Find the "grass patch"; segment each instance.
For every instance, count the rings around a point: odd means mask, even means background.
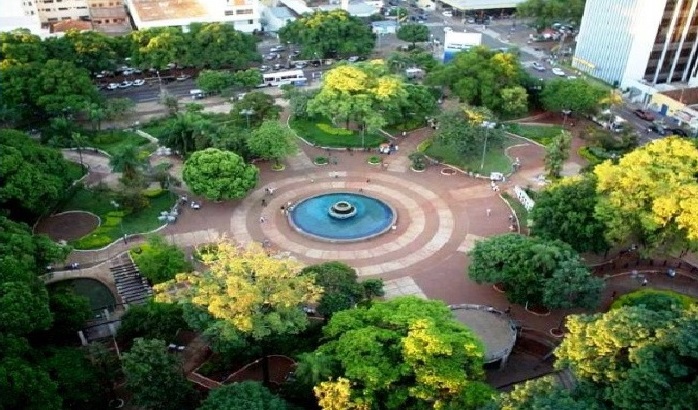
[[[417,118],[413,118],[401,123],[397,124],[393,124],[384,128],[384,131],[392,135],[400,135],[402,131],[407,131],[407,132],[415,130],[426,126],[425,121],[421,119]]]
[[[516,214],[518,220],[521,225],[522,231],[527,229],[530,226],[529,213],[524,206],[520,203],[518,199],[505,192],[504,191],[501,195],[509,204]]]
[[[130,147],[136,147],[146,151],[151,152],[155,150],[155,148],[147,139],[140,136],[134,132],[130,132],[119,130],[108,130],[100,131],[89,138],[89,144],[90,146],[106,152],[111,155],[114,155],[120,151]]]
[[[691,306],[696,304],[698,300],[692,297],[676,292],[668,290],[648,289],[642,289],[621,296],[616,299],[611,306],[611,309],[616,309],[625,306],[644,306],[648,309],[656,311],[668,310],[675,306],[682,310],[686,310]]]
[[[77,249],[98,249],[122,237],[122,229],[126,235],[149,232],[162,225],[162,222],[157,219],[161,211],[168,211],[174,203],[175,199],[166,191],[159,195],[149,199],[150,203],[147,207],[136,212],[124,214],[123,210],[116,210],[110,202],[118,197],[114,192],[98,192],[82,188],[77,190],[71,199],[62,207],[62,211],[75,210],[88,211],[101,217],[102,225],[92,233],[70,244]]]
[[[509,132],[534,141],[546,146],[552,142],[553,138],[560,134],[562,127],[555,125],[548,126],[538,125],[532,125],[513,123],[515,124],[507,124],[505,129]]]
[[[505,149],[517,142],[514,139],[506,137],[502,146],[489,146],[485,155],[484,165],[481,169],[482,157],[478,155],[472,158],[465,158],[449,146],[443,145],[436,141],[432,141],[432,143],[425,148],[424,153],[430,157],[442,162],[455,166],[468,172],[470,171],[478,173],[482,175],[487,175],[493,172],[497,172],[508,173],[511,169],[512,164],[510,159],[505,154]]]
[[[300,137],[313,144],[320,147],[345,147],[358,148],[362,147],[362,138],[360,132],[352,132],[347,136],[347,130],[335,127],[327,120],[323,119],[306,119],[292,118],[290,122],[291,127]],[[376,147],[387,140],[383,135],[366,133],[364,140],[365,147]]]

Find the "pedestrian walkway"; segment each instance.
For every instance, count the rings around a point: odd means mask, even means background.
[[[308,169],[315,168],[315,166],[310,158],[306,155],[304,151],[299,150],[297,154],[292,156],[286,157],[285,161],[288,166],[291,170],[298,171]]]

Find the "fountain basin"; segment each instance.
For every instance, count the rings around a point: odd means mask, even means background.
[[[313,239],[328,242],[355,242],[369,239],[380,235],[391,229],[397,218],[397,213],[390,205],[383,201],[367,195],[345,192],[339,192],[317,195],[303,199],[293,206],[288,214],[289,223],[298,232]]]

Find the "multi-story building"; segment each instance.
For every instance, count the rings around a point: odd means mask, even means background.
[[[47,26],[62,20],[75,20],[80,19],[89,20],[89,13],[87,0],[26,0],[22,2],[26,14],[36,13],[39,17],[40,21],[42,25]]]
[[[94,29],[107,33],[120,34],[130,31],[131,25],[125,7],[123,0],[88,0],[89,13]]]
[[[587,0],[572,65],[579,70],[626,90],[633,88],[643,95],[644,102],[648,102],[653,89],[664,90],[689,85],[698,85],[698,0]]]
[[[244,32],[252,32],[261,28],[260,21],[260,7],[259,0],[181,0],[173,1],[151,0],[125,0],[128,11],[132,18],[133,23],[137,29],[143,29],[157,27],[181,27],[186,31],[191,23],[205,23],[220,22],[234,25],[235,29]]]

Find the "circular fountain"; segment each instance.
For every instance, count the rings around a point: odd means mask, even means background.
[[[329,242],[354,242],[368,239],[378,236],[391,229],[397,219],[397,214],[393,208],[385,202],[373,197],[361,194],[341,192],[313,196],[303,199],[291,208],[288,216],[290,224],[297,232],[314,239]]]

